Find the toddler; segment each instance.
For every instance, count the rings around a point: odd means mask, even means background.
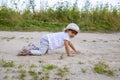
[[[75,37],[78,33],[79,31],[79,27],[74,23],[70,23],[70,25],[69,23],[63,32],[61,32],[53,33],[42,36],[42,38],[40,40],[40,45],[41,46],[37,47],[33,44],[30,44],[28,48],[29,49],[24,49],[18,54],[19,56],[34,55],[42,55],[48,52],[48,50],[51,50],[63,47],[65,47],[66,52],[67,56],[73,57],[72,56],[74,55],[70,53],[70,46],[74,51],[76,53],[80,53],[80,51],[76,50],[72,43],[71,44],[70,39]]]

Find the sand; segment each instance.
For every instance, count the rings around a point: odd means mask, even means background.
[[[50,52],[46,55],[40,56],[16,56],[21,49],[25,46],[26,46],[30,43],[33,43],[39,46],[39,42],[41,37],[46,34],[51,33],[49,32],[14,32],[0,31],[0,59],[3,59],[7,61],[13,60],[14,61],[16,65],[14,69],[13,67],[12,70],[8,72],[5,72],[7,68],[1,67],[0,68],[0,80],[21,80],[16,77],[17,75],[18,77],[17,69],[18,71],[17,67],[19,64],[23,64],[24,66],[23,68],[27,70],[29,69],[30,64],[34,64],[38,66],[35,70],[38,71],[41,69],[41,64],[53,64],[61,68],[65,66],[66,66],[69,68],[70,72],[68,73],[62,78],[59,80],[64,80],[68,78],[70,80],[120,80],[120,33],[79,33],[75,38],[71,40],[77,49],[81,51],[81,54],[74,54],[74,57],[70,57],[66,56],[66,54],[64,48],[53,50],[55,51],[48,51]],[[101,60],[106,62],[109,66],[110,68],[115,70],[115,75],[113,76],[109,76],[105,74],[99,74],[94,71],[93,68],[96,63]],[[50,76],[49,80],[55,80],[55,77],[59,77],[55,75],[56,70],[52,72],[51,72],[49,76]],[[86,72],[84,74],[81,70],[81,68],[87,69],[86,70]],[[30,80],[30,76],[28,76],[24,79],[26,80]],[[2,78],[6,75],[8,75],[8,78],[4,79]],[[60,57],[63,53],[63,59],[60,59]],[[78,64],[80,61],[84,63],[85,64]]]

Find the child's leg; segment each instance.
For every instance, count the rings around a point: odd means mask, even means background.
[[[33,50],[35,49],[30,50],[31,54],[36,55],[40,55],[45,54],[48,50],[48,46],[49,48],[48,44],[48,40],[45,38],[47,37],[43,37],[42,39],[41,37],[39,50]]]

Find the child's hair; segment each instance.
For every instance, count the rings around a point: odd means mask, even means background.
[[[72,31],[72,33],[76,35],[78,32],[72,29],[68,29],[64,30],[65,32]]]

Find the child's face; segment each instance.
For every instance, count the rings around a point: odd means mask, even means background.
[[[78,32],[77,32],[73,30],[69,30],[67,31],[70,38],[74,38],[76,36]]]

